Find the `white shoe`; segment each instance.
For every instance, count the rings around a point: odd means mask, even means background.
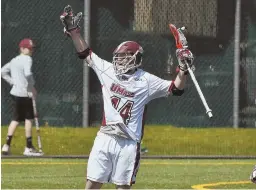
[[[141,154],[143,154],[148,153],[148,149],[145,147],[143,148],[141,148]]]
[[[5,155],[9,155],[10,153],[10,146],[6,144],[4,144],[2,148],[2,154]]]
[[[33,147],[31,148],[25,147],[25,149],[23,153],[23,155],[28,156],[41,156],[44,154],[40,152],[39,152]]]
[[[251,175],[250,176],[250,180],[254,183],[256,183],[256,164],[253,170]]]

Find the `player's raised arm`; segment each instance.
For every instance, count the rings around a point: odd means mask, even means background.
[[[64,11],[62,15],[61,14],[60,19],[64,26],[64,31],[67,35],[71,37],[75,47],[77,51],[78,56],[80,59],[84,59],[90,54],[90,50],[89,46],[85,41],[81,35],[80,32],[80,28],[79,23],[82,17],[82,13],[80,12],[75,15],[74,14],[72,9],[70,5],[67,5],[64,9]]]
[[[188,72],[187,70],[187,66],[184,61],[188,62],[190,67],[192,66],[193,62],[193,55],[191,51],[187,49],[180,49],[176,51],[176,54],[179,64],[177,68],[178,73],[175,80],[174,81],[170,81],[164,80],[158,77],[151,74],[149,76],[149,101],[154,99],[156,98],[165,97],[171,94],[175,96],[180,96],[184,93],[184,89]]]
[[[86,59],[87,62],[90,67],[98,74],[99,74],[105,71],[112,64],[102,59],[92,52],[88,45],[83,38],[80,33],[80,28],[79,23],[82,17],[82,13],[80,12],[76,14],[74,14],[72,9],[70,5],[67,5],[64,9],[64,10],[63,14],[59,17],[64,26],[64,33],[71,38],[77,51],[77,54],[80,59]]]
[[[178,73],[176,78],[174,82],[175,87],[179,90],[183,90],[185,86],[186,78],[187,73],[188,75],[188,70],[187,66],[185,62],[187,62],[190,67],[193,65],[193,59],[194,59],[193,55],[191,51],[187,49],[177,49],[176,53],[176,57],[177,57],[179,63],[178,68]]]

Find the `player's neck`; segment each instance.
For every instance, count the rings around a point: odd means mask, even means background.
[[[133,74],[138,70],[136,69],[131,70],[133,71],[129,71],[125,73],[118,76],[119,80],[125,81],[129,81],[133,76]]]
[[[21,52],[20,55],[30,56],[31,57],[33,55]]]
[[[137,70],[137,68],[133,68],[135,69],[129,70],[129,71],[124,74],[126,75],[133,75]]]

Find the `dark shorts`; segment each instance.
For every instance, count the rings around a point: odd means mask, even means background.
[[[31,98],[25,97],[20,97],[12,96],[13,102],[13,120],[21,122],[21,121],[25,121],[25,119],[34,119],[33,107],[32,100]]]

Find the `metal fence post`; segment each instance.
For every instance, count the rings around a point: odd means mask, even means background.
[[[239,89],[240,81],[239,83],[240,77],[240,29],[241,11],[241,0],[236,0],[236,4],[235,21],[235,29],[234,27],[235,32],[235,36],[234,43],[235,41],[234,48],[234,87],[233,106],[233,126],[234,128],[238,128],[239,126]]]
[[[84,61],[83,66],[83,123],[83,127],[88,127],[89,125],[89,73],[89,69],[87,65],[86,61]],[[88,45],[90,44],[90,2],[91,4],[90,0],[84,0],[84,38]]]

